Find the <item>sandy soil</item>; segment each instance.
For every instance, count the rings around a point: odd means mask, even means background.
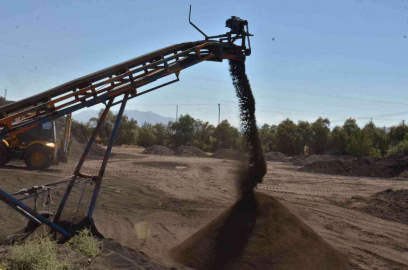
[[[117,155],[109,162],[94,216],[96,225],[104,236],[116,239],[123,244],[142,251],[161,264],[182,268],[173,261],[168,254],[170,249],[178,244],[219,215],[234,203],[235,197],[234,177],[237,171],[237,161],[206,158],[174,157],[141,155],[139,149],[122,147],[116,150]],[[398,190],[407,186],[405,181],[393,179],[375,179],[306,173],[297,171],[298,167],[288,163],[276,163],[268,162],[268,173],[258,191],[264,192],[275,197],[335,248],[348,256],[357,269],[408,269],[408,225],[386,220],[361,211],[350,209],[347,206],[352,197],[359,196],[367,197],[378,192],[388,189]],[[13,163],[0,171],[0,187],[9,193],[23,188],[59,179],[72,174],[76,164],[72,163],[55,166],[45,172],[28,172],[21,163]],[[4,204],[0,202],[0,235],[8,235],[24,227],[26,223],[24,218]],[[82,169],[84,173],[97,174],[101,161],[93,160],[86,163]],[[68,207],[75,210],[83,187],[79,186],[73,190],[73,194],[68,203]],[[50,210],[55,211],[64,190],[52,192],[53,203]],[[85,192],[86,196],[79,211],[86,212],[92,188],[88,186]],[[40,197],[39,209],[43,208]]]

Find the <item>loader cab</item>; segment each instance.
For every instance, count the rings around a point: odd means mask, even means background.
[[[45,122],[25,132],[21,133],[16,137],[8,138],[0,142],[0,166],[7,164],[12,159],[23,159],[29,169],[38,170],[43,170],[48,168],[53,164],[58,164],[58,148],[56,136],[56,128],[54,122]]]
[[[22,133],[18,135],[18,151],[16,148],[15,152],[18,156],[16,157],[24,160],[28,168],[33,169],[43,170],[49,168],[53,164],[58,164],[58,148],[57,143],[55,122],[47,122],[40,124],[34,128]]]
[[[18,137],[19,145],[24,148],[26,146],[28,146],[34,142],[53,143],[55,144],[57,140],[56,139],[56,132],[55,123],[53,122],[48,122],[41,124],[38,126],[25,132],[19,134]]]

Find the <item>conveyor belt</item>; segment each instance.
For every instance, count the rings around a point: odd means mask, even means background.
[[[68,113],[84,108],[85,104],[89,107],[105,101],[108,96],[101,97],[109,92],[109,99],[124,93],[112,90],[125,88],[132,91],[130,98],[140,95],[136,90],[140,87],[172,74],[178,78],[170,83],[178,81],[180,71],[191,66],[203,61],[221,61],[225,59],[234,59],[245,60],[245,55],[241,47],[233,44],[207,40],[177,44],[144,55],[71,81],[20,101],[0,107],[1,116],[0,123],[0,140],[18,134],[36,126],[35,122],[51,121]]]

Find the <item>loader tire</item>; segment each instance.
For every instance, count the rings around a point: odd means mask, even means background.
[[[32,170],[44,170],[48,168],[52,165],[53,161],[53,156],[51,151],[46,146],[40,145],[33,145],[28,148],[24,155],[24,160],[26,164],[27,167]]]

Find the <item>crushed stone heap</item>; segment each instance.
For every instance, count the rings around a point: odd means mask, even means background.
[[[260,193],[255,193],[257,205],[246,202],[242,200],[238,202],[206,226],[194,234],[178,246],[172,250],[172,256],[178,262],[198,270],[220,269],[227,270],[252,269],[295,270],[316,270],[320,269],[331,270],[341,270],[347,265],[347,259],[318,235],[277,200],[270,196]]]

